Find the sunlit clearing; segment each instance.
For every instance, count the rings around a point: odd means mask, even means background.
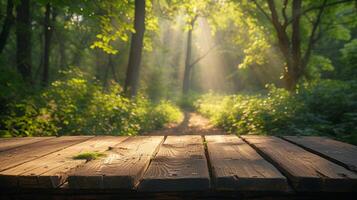
[[[219,49],[219,41],[215,41],[215,39],[211,32],[208,22],[205,18],[199,18],[198,20],[197,27],[194,32],[194,45],[195,45],[193,57],[191,62],[194,62],[202,57],[204,57],[194,67],[192,76],[191,77],[194,86],[196,85],[204,91],[212,90],[217,91],[221,91],[225,89],[226,84],[224,78],[225,71],[223,59],[220,54]]]

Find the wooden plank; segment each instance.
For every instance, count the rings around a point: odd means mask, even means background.
[[[346,169],[319,156],[307,151],[300,147],[279,138],[266,136],[244,136],[243,139],[257,149],[266,159],[268,159],[289,178],[294,188],[299,191],[313,191],[320,192],[318,191],[341,192],[351,192],[356,190],[357,186],[357,174]]]
[[[163,144],[162,144],[158,153],[152,161],[139,186],[139,190],[152,191],[181,191],[204,190],[208,190],[210,186],[210,181],[208,168],[203,145],[202,137],[197,135],[193,136],[187,135],[185,136],[168,136]]]
[[[106,157],[98,160],[92,161],[70,174],[68,181],[70,188],[75,188],[86,189],[90,188],[121,189],[133,189],[138,184],[149,164],[152,157],[157,151],[164,138],[163,136],[138,136],[136,137],[130,137],[122,143],[113,147],[110,151],[108,151]]]
[[[69,147],[60,151],[47,155],[2,172],[0,172],[0,182],[3,187],[9,186],[12,187],[17,186],[23,188],[53,188],[57,187],[66,181],[68,174],[72,170],[86,163],[86,160],[82,160],[74,159],[73,157],[81,153],[96,152],[103,152],[107,150],[111,147],[123,141],[127,137],[99,136],[97,137],[93,137],[86,141]]]
[[[15,137],[13,138],[0,138],[0,152],[8,150],[25,145],[38,142],[41,141],[50,139],[55,137]]]
[[[213,175],[215,186],[216,189],[221,190],[254,191],[287,191],[289,188],[287,180],[275,167],[265,160],[251,147],[235,135],[217,135],[213,136],[205,136],[207,144],[207,148]]]
[[[62,137],[54,138],[30,144],[16,148],[6,151],[0,152],[0,171],[3,171],[24,163],[38,158],[43,156],[60,150],[83,141],[89,139],[89,137],[84,136],[64,136]]]
[[[353,171],[357,172],[357,146],[330,139],[325,137],[307,136],[303,137],[299,136],[285,136],[283,138],[306,149],[327,159],[337,163]]]

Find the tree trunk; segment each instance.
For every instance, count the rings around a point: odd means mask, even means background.
[[[49,75],[49,65],[50,53],[51,49],[50,48],[52,35],[53,27],[51,24],[50,18],[51,12],[51,6],[49,2],[48,4],[47,2],[46,7],[44,22],[44,43],[43,62],[43,69],[42,80],[41,82],[43,86],[47,86],[48,85]]]
[[[300,79],[302,74],[301,69],[301,50],[300,43],[301,45],[300,34],[300,26],[301,4],[301,0],[293,0],[292,12],[292,16],[294,20],[292,22],[292,44],[291,48],[292,58],[291,66],[288,66],[289,80],[287,84],[287,89],[291,90],[291,91],[295,89],[299,79]]]
[[[302,14],[306,13],[309,9],[302,11],[301,7],[302,3],[302,0],[292,0],[292,24],[291,45],[290,43],[286,28],[289,22],[285,14],[285,8],[283,8],[282,12],[285,20],[283,24],[280,23],[274,0],[267,0],[269,8],[271,12],[271,19],[264,11],[262,11],[269,19],[272,23],[276,31],[277,35],[279,48],[282,53],[286,63],[284,67],[284,74],[285,88],[291,91],[294,91],[299,80],[302,77],[306,74],[306,67],[308,63],[311,53],[314,44],[318,38],[315,38],[317,28],[320,23],[322,14],[324,9],[327,5],[334,5],[340,3],[349,2],[345,1],[334,2],[330,4],[327,4],[327,0],[324,0],[321,6],[317,7],[319,10],[316,20],[313,24],[313,27],[310,35],[308,45],[303,57],[301,52],[300,23],[300,19]],[[260,10],[263,9],[254,1]],[[286,3],[289,1],[285,1],[285,5]]]
[[[301,58],[300,45],[300,30],[299,21],[301,13],[300,14],[301,4],[301,0],[294,0],[293,5],[292,11],[294,16],[298,16],[298,18],[295,18],[293,22],[292,45],[290,45],[289,38],[286,31],[286,26],[280,24],[279,19],[274,1],[275,0],[268,0],[268,5],[271,12],[271,17],[272,23],[276,31],[278,39],[278,45],[281,52],[285,60],[286,64],[284,67],[284,76],[285,88],[290,91],[294,90],[299,79],[299,70]]]
[[[10,31],[14,21],[13,11],[14,3],[13,5],[13,0],[8,0],[7,3],[6,15],[3,26],[2,30],[0,34],[0,54],[2,53],[3,49],[4,49],[8,38],[10,33]]]
[[[30,8],[30,0],[21,0],[17,6],[16,7],[17,12],[16,27],[16,31],[17,49],[16,54],[17,64],[17,68],[25,82],[32,84],[31,71],[31,31]]]
[[[192,45],[192,34],[194,26],[195,20],[195,18],[191,23],[191,28],[188,32],[187,39],[187,45],[185,62],[185,66],[183,84],[183,95],[187,95],[189,91],[190,87],[190,83],[191,67],[191,63]]]
[[[126,77],[124,90],[127,95],[131,97],[136,96],[138,88],[139,77],[141,58],[142,51],[143,45],[143,40],[145,29],[145,0],[135,0],[135,16],[134,23],[135,33],[132,34],[130,52],[129,56],[129,60]]]

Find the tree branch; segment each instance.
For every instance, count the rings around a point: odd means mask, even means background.
[[[301,15],[303,15],[307,13],[308,12],[313,11],[311,10],[321,9],[322,7],[327,8],[325,7],[333,6],[338,4],[351,2],[354,0],[340,0],[342,1],[338,1],[327,4],[327,2],[325,5],[313,6],[301,12]],[[294,18],[293,18],[287,23],[289,24],[293,22]]]
[[[327,5],[327,0],[324,0],[323,4],[320,7],[320,9],[315,21],[313,25],[311,33],[309,39],[308,46],[303,59],[302,72],[305,70],[307,64],[310,57],[313,46],[316,42],[317,41],[315,37],[316,31],[320,23],[322,15],[326,5]]]
[[[282,9],[282,13],[284,20],[283,26],[285,30],[286,26],[287,27],[289,19],[288,21],[288,18],[286,13],[287,3],[288,5],[288,0],[284,0],[283,6]]]
[[[189,67],[191,68],[197,63],[207,56],[211,50],[212,50],[218,45],[216,44],[211,47],[202,55],[190,64]]]
[[[253,0],[253,1],[257,7],[269,21],[272,22],[272,19],[269,17],[268,12],[267,14],[261,6],[260,6],[256,0]]]

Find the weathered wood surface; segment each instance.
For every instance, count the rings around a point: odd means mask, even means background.
[[[355,191],[357,187],[357,175],[353,172],[348,170],[343,167],[329,161],[303,149],[289,142],[279,138],[266,136],[243,136],[244,140],[255,147],[267,159],[274,163],[290,180],[294,188],[299,191],[326,191],[330,192],[339,191]]]
[[[40,141],[35,141],[30,138],[28,143],[19,138],[21,145],[17,146],[13,141],[2,146],[7,150],[0,151],[0,191],[15,190],[40,191],[32,188],[46,188],[42,191],[70,191],[75,193],[82,191],[121,191],[142,194],[148,193],[152,194],[198,192],[204,193],[208,191],[241,193],[248,194],[264,193],[275,194],[290,194],[297,190],[299,194],[312,192],[315,194],[337,192],[347,192],[344,194],[357,194],[357,173],[353,172],[351,163],[355,163],[357,158],[352,150],[357,147],[339,142],[318,137],[301,142],[303,138],[290,137],[283,139],[265,136],[243,136],[244,141],[234,135],[218,136],[204,136],[206,143],[203,142],[203,137],[196,135],[188,136],[168,136],[165,141],[163,136],[148,136],[126,137],[104,136],[73,136],[54,138],[46,138]],[[86,152],[104,152],[105,156],[97,160],[88,161],[72,159],[73,157]],[[289,185],[296,190],[285,190]],[[285,140],[294,139],[295,143]],[[0,148],[1,142],[9,139],[0,139]],[[348,166],[351,170],[344,168]]]
[[[12,187],[17,186],[23,188],[54,188],[59,186],[66,180],[69,173],[78,167],[86,163],[86,160],[80,160],[72,158],[82,153],[95,152],[103,152],[127,138],[125,137],[97,136],[99,137],[93,137],[87,140],[89,138],[83,137],[86,141],[79,143],[64,149],[31,161],[25,163],[16,167],[0,172],[0,184],[4,186],[8,186]]]
[[[289,188],[286,178],[272,165],[264,159],[251,147],[235,135],[218,135],[214,136],[205,136],[207,144],[208,153],[210,160],[212,172],[216,189],[223,190],[256,191],[287,191]]]
[[[0,152],[0,172],[35,159],[39,158],[43,156],[60,150],[75,144],[89,139],[89,137],[77,136],[64,136],[62,137],[54,138],[34,143],[23,146],[6,151]]]
[[[34,143],[41,141],[50,139],[55,137],[20,137],[18,138],[0,138],[0,152],[3,151],[9,150],[14,148],[29,144]]]
[[[105,188],[110,189],[114,188],[121,189],[132,189],[137,186],[149,164],[152,157],[157,151],[164,138],[163,136],[142,136],[138,137],[130,137],[122,143],[113,147],[110,151],[107,152],[107,157],[89,162],[83,167],[70,174],[68,181],[70,188],[78,188],[82,189],[91,188]]]
[[[343,166],[353,171],[357,172],[357,148],[356,146],[345,143],[327,138],[323,137],[309,136],[301,137],[303,136],[286,136],[283,138],[306,149],[314,153],[326,158]]]
[[[152,161],[139,186],[139,190],[152,191],[180,191],[203,190],[208,190],[210,186],[210,179],[203,143],[202,137],[197,135],[193,136],[185,135],[187,136],[168,136],[165,141],[161,146],[159,151]]]

